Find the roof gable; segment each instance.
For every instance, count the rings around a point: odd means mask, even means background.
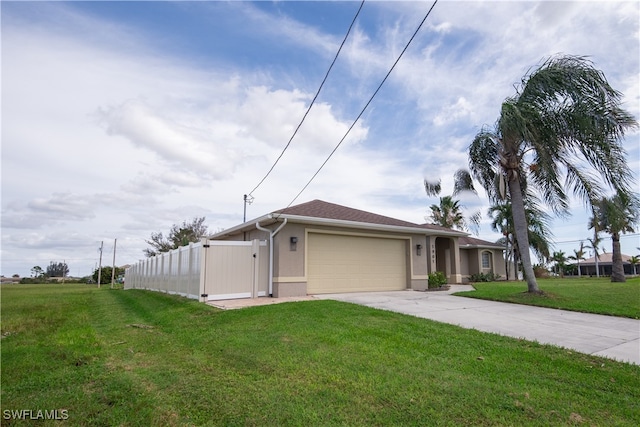
[[[377,214],[319,200],[315,200],[273,212],[274,215],[283,214],[305,217],[329,219],[383,225],[406,227],[419,227],[417,224]]]

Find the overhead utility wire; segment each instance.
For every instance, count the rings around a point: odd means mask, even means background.
[[[305,113],[302,119],[297,126],[289,140],[280,154],[274,163],[266,174],[249,194],[250,197],[261,185],[274,169],[288,148],[309,113],[326,81],[346,41],[366,0],[362,0],[360,6],[355,15],[341,44],[316,93]]]
[[[435,0],[423,19],[404,48],[375,91],[356,118],[345,134],[316,172],[289,204],[286,208],[289,208],[307,188],[331,158],[344,141],[370,104],[382,87],[391,73],[394,69],[413,40],[439,0]]]

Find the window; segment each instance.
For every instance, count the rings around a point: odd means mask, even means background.
[[[491,269],[491,253],[489,252],[483,252],[482,255],[482,268],[485,269]]]

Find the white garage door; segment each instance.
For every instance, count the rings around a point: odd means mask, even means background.
[[[308,255],[307,290],[309,294],[374,291],[402,290],[407,288],[406,240],[381,238],[310,233],[308,237]]]

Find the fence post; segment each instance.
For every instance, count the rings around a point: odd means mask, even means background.
[[[260,241],[257,239],[252,239],[252,258],[253,278],[251,298],[258,298],[259,294],[259,287],[260,275],[259,277],[260,269]]]
[[[207,257],[207,250],[209,246],[207,238],[201,238],[200,255],[200,270],[199,299],[201,302],[205,302],[208,300],[208,296],[206,293],[207,267],[208,262]]]

